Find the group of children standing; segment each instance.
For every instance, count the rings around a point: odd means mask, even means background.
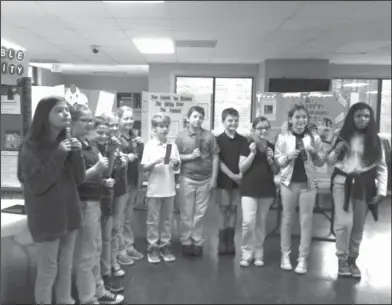
[[[248,139],[237,133],[239,115],[237,110],[229,108],[222,111],[222,122],[226,130],[217,137],[201,127],[205,114],[203,108],[193,105],[188,112],[188,128],[179,133],[174,143],[167,141],[170,125],[170,117],[160,113],[153,115],[151,122],[154,137],[146,143],[133,131],[133,115],[131,107],[122,106],[114,113],[93,118],[90,108],[81,105],[69,106],[63,98],[49,97],[39,102],[28,134],[19,154],[18,176],[24,186],[25,201],[29,228],[34,240],[39,246],[39,258],[35,292],[35,303],[51,304],[53,287],[57,304],[72,304],[71,283],[73,265],[79,302],[83,304],[117,304],[123,301],[121,278],[125,273],[121,266],[130,265],[144,256],[134,246],[134,235],[131,227],[133,210],[143,170],[148,173],[147,193],[147,258],[150,263],[173,262],[175,257],[171,248],[172,222],[176,184],[175,176],[179,174],[180,239],[184,256],[203,256],[203,219],[214,192],[218,208],[219,238],[218,251],[219,255],[234,254],[236,249],[234,241],[238,205],[241,204],[242,218],[241,267],[248,267],[252,263],[260,267],[264,265],[264,243],[268,213],[277,196],[275,177],[280,172],[280,189],[283,212],[281,231],[281,269],[292,270],[290,257],[292,221],[298,204],[301,232],[298,262],[295,273],[306,274],[312,235],[313,208],[316,200],[317,182],[315,166],[321,166],[326,162],[335,166],[333,181],[333,194],[335,207],[338,266],[338,274],[360,277],[360,271],[356,264],[368,204],[375,205],[386,195],[387,171],[371,108],[363,103],[355,104],[348,113],[342,129],[328,150],[324,149],[319,135],[308,128],[308,114],[305,106],[294,106],[288,114],[287,130],[282,130],[274,144],[266,140],[271,123],[264,117],[257,117],[252,124],[252,134]],[[354,168],[346,168],[354,158],[357,162]]]

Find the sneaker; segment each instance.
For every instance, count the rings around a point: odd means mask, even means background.
[[[112,273],[113,276],[118,277],[123,277],[125,275],[125,271],[122,269],[121,268],[119,264],[114,264],[116,265],[113,265],[111,269]]]
[[[296,266],[295,273],[299,274],[303,274],[307,273],[307,260],[304,258],[299,258],[298,261],[297,268]]]
[[[262,258],[255,258],[254,263],[255,266],[260,267],[264,266],[264,262]]]
[[[166,245],[160,249],[160,254],[165,262],[172,262],[176,259],[172,252],[171,247],[170,245]]]
[[[282,253],[281,260],[281,266],[280,264],[281,269],[285,270],[290,271],[292,270],[292,266],[290,260],[290,252],[285,252],[287,253]]]
[[[194,251],[193,249],[193,245],[182,245],[182,252],[184,256],[193,256]]]
[[[118,256],[118,260],[117,260],[119,264],[124,265],[134,265],[135,263],[135,262],[131,257],[126,254],[121,254],[119,255]]]
[[[132,246],[127,249],[127,253],[132,259],[136,260],[140,260],[144,258],[144,255],[138,251]]]
[[[147,253],[148,262],[153,264],[157,264],[160,263],[161,259],[160,261],[159,251],[157,247],[150,247],[152,248],[148,249],[148,255]]]
[[[193,254],[195,257],[199,257],[203,255],[203,246],[197,246],[195,245],[193,250]]]
[[[120,294],[114,294],[108,291],[106,291],[104,295],[99,298],[98,299],[99,304],[120,304],[123,302],[124,298],[124,296]]]
[[[338,276],[342,276],[344,277],[351,276],[350,268],[348,264],[347,260],[339,259],[338,262]]]
[[[349,267],[350,273],[352,277],[357,278],[361,278],[361,272],[359,268],[356,264],[356,258],[353,258],[349,257],[347,263],[347,264]]]
[[[249,267],[252,261],[252,259],[250,258],[241,258],[240,262],[240,266],[243,267]]]
[[[114,277],[110,276],[103,276],[104,286],[106,289],[113,293],[118,293],[123,291],[124,290],[124,286],[120,284],[119,283]]]

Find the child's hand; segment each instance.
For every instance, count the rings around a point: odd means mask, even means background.
[[[107,187],[112,188],[115,184],[115,180],[112,178],[107,178],[109,179],[104,179],[104,185]]]
[[[179,164],[179,160],[175,158],[170,158],[169,164],[171,164],[175,169]]]
[[[243,176],[242,175],[241,173],[237,174],[234,174],[230,177],[235,183],[240,184],[241,181]]]
[[[154,163],[155,165],[164,164],[165,158],[164,157],[160,157],[158,158],[154,161]]]
[[[96,171],[101,173],[101,172],[105,171],[108,167],[108,158],[100,156],[99,159],[99,161],[94,165],[96,169]]]
[[[273,160],[274,154],[273,150],[272,149],[268,147],[266,151],[267,160]]]
[[[79,140],[75,138],[71,138],[70,140],[71,148],[74,150],[80,150],[82,149],[82,145],[80,141]]]
[[[290,161],[298,157],[298,156],[300,152],[300,150],[296,149],[296,150],[292,152],[287,155],[287,160]]]
[[[144,143],[143,139],[139,136],[137,137],[136,137],[132,140],[134,141],[138,144]]]
[[[71,151],[72,147],[71,145],[71,141],[68,139],[66,139],[62,141],[59,144],[58,149],[64,152],[68,152]]]
[[[122,167],[126,167],[128,163],[127,155],[122,153],[121,152],[120,158],[122,166]]]
[[[193,159],[195,159],[201,156],[201,153],[199,148],[195,148],[193,152],[192,151],[192,155]]]
[[[249,145],[250,152],[254,154],[256,153],[256,144],[257,143],[253,142]]]
[[[137,155],[133,153],[131,153],[127,155],[128,162],[132,162],[136,160],[137,159]]]

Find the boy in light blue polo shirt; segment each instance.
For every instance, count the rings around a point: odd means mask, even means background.
[[[173,262],[175,258],[170,247],[172,226],[172,219],[174,203],[174,197],[176,193],[175,186],[175,172],[179,169],[180,161],[180,156],[176,144],[172,143],[168,143],[167,137],[170,124],[170,117],[159,113],[153,116],[151,121],[154,137],[145,146],[141,162],[143,169],[149,173],[147,191],[146,195],[148,207],[147,225],[148,259],[150,263],[156,264],[160,262],[160,255],[167,262]],[[162,227],[158,228],[161,220]]]

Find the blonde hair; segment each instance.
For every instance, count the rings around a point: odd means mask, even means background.
[[[171,121],[170,117],[161,113],[156,113],[158,114],[154,114],[151,119],[151,124],[153,128],[157,127],[161,125],[170,125]]]
[[[133,109],[131,107],[127,106],[122,106],[118,108],[117,111],[117,116],[120,118],[122,118],[125,112],[129,111],[133,113]]]
[[[102,118],[103,117],[110,122],[113,121],[117,121],[118,123],[119,117],[116,112],[108,112],[110,113],[106,113],[102,114]]]

